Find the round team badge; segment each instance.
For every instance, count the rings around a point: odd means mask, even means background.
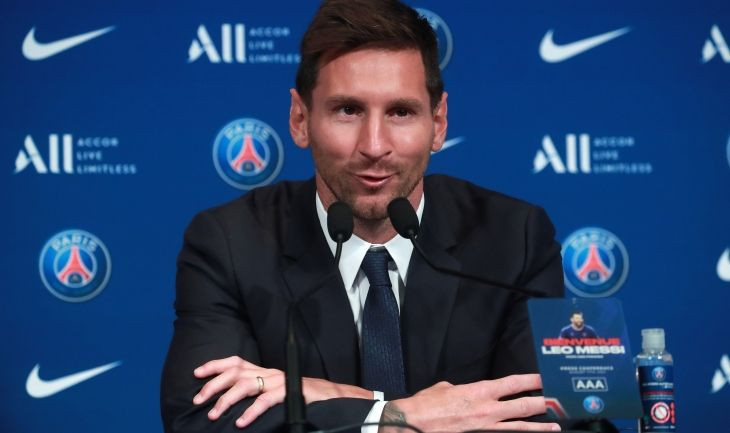
[[[71,229],[57,233],[47,241],[41,252],[39,260],[39,268],[41,279],[48,290],[55,296],[67,302],[81,302],[89,300],[95,297],[104,289],[108,282],[111,274],[111,262],[109,253],[105,245],[94,235],[83,230]]]
[[[218,134],[214,142],[213,151],[213,159],[216,170],[224,181],[237,188],[247,190],[270,183],[279,173],[283,164],[283,147],[282,142],[275,130],[265,123],[256,119],[248,118],[241,118],[228,123]]]
[[[437,14],[427,9],[421,8],[416,8],[416,11],[424,18],[428,21],[436,34],[438,42],[439,56],[439,66],[442,71],[445,68],[449,62],[453,51],[453,37],[450,29],[444,20]]]
[[[671,414],[670,407],[664,402],[657,402],[651,407],[650,411],[650,415],[653,421],[657,423],[662,424],[666,423],[670,420]]]
[[[578,296],[591,297],[598,297],[609,296],[619,290],[627,278],[629,267],[628,253],[620,239],[610,232],[604,229],[592,227],[577,230],[564,241],[562,247],[563,265],[566,287]]]
[[[665,379],[666,377],[666,370],[662,367],[660,366],[656,366],[658,367],[653,368],[651,373],[652,377],[655,381],[661,381]]]
[[[595,396],[587,396],[583,401],[583,406],[586,411],[592,414],[597,414],[603,411],[605,407],[603,400],[599,397]]]

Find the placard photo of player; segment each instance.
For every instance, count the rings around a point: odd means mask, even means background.
[[[570,324],[562,328],[558,337],[567,339],[576,338],[598,338],[598,335],[594,328],[589,325],[585,324],[583,312],[577,310],[572,312],[570,319]]]

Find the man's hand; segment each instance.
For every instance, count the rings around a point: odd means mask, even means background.
[[[251,363],[237,356],[210,361],[195,369],[193,373],[198,378],[215,377],[208,381],[194,398],[192,403],[199,405],[205,402],[218,393],[225,391],[218,399],[215,405],[208,413],[208,419],[215,421],[231,406],[248,397],[258,396],[236,421],[236,427],[244,428],[271,407],[282,402],[285,396],[285,377],[282,371],[275,369],[267,369]],[[372,399],[373,392],[355,386],[338,384],[323,379],[303,378],[302,387],[306,403],[341,397]],[[260,385],[259,376],[263,382],[263,389],[259,389]]]
[[[425,431],[460,431],[486,429],[504,429],[534,431],[560,431],[560,425],[553,423],[543,423],[509,420],[529,417],[547,412],[544,397],[524,397],[500,402],[501,398],[542,388],[541,380],[539,374],[526,374],[510,376],[496,380],[483,381],[462,385],[452,385],[446,382],[441,382],[421,391],[409,398],[389,402],[385,407],[381,421],[407,422]]]

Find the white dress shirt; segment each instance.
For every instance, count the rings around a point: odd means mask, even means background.
[[[413,249],[411,242],[397,234],[383,245],[377,244],[371,244],[353,234],[351,238],[343,244],[339,265],[339,269],[352,311],[359,339],[361,334],[363,310],[369,289],[369,283],[365,274],[360,267],[367,251],[372,247],[385,247],[392,259],[388,265],[388,271],[391,282],[391,286],[400,309],[403,297],[409,263]],[[321,227],[330,248],[334,256],[336,249],[336,244],[329,236],[327,226],[327,214],[317,192],[316,197],[316,208]],[[374,391],[373,399],[378,400],[372,408],[364,422],[379,422],[386,402],[383,393],[379,391]],[[422,194],[416,213],[420,224],[426,197]],[[377,431],[377,426],[362,427],[362,433],[373,433]]]

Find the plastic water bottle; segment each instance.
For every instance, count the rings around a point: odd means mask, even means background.
[[[637,369],[640,391],[643,408],[643,416],[639,422],[639,432],[676,432],[676,427],[673,370],[673,359],[671,354],[665,350],[665,336],[664,329],[658,328],[642,329],[642,352],[636,356]]]

